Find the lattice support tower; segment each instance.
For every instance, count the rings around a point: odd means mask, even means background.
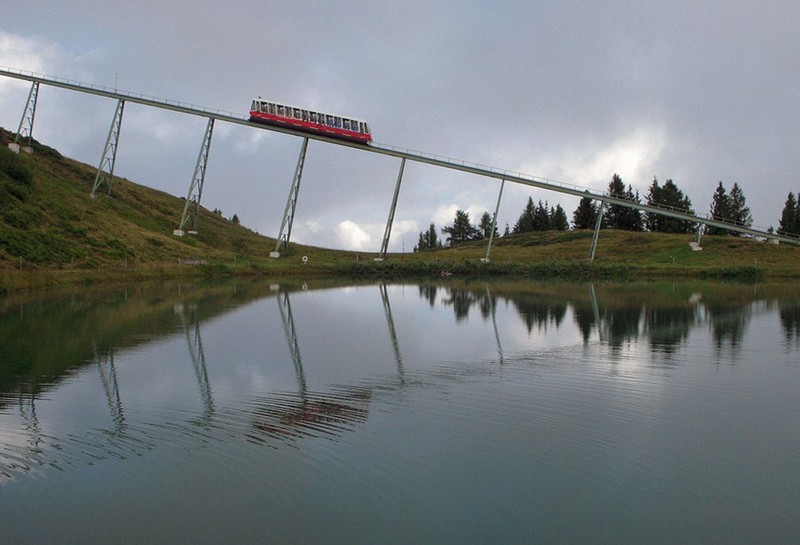
[[[204,183],[214,126],[214,118],[209,118],[204,135],[196,163],[192,180],[187,196],[181,220],[178,229],[174,230],[173,234],[177,236],[183,236],[185,226],[191,218],[191,227],[190,234],[197,234],[197,223],[200,213],[200,204]]]
[[[32,138],[35,115],[36,107],[38,98],[39,82],[33,82],[27,100],[26,105],[21,118],[16,136],[13,145],[8,146],[15,152],[18,153],[20,149],[20,141],[27,139],[27,147],[23,149],[29,153],[32,152]]]
[[[298,160],[292,185],[288,197],[281,225],[276,243],[275,251],[270,253],[270,257],[275,258],[280,257],[279,249],[283,245],[284,249],[288,251],[288,244],[290,239],[293,221],[295,216],[300,184],[306,156],[309,138],[305,137],[303,142]]]
[[[387,252],[393,223],[403,175],[406,162],[406,158],[402,158],[391,205],[379,255],[375,259],[375,261],[382,261],[385,257]]]
[[[107,194],[111,195],[111,186],[119,140],[125,101],[119,98],[115,111],[114,117],[111,124],[92,190],[90,196],[95,197],[98,188],[105,182],[107,187]]]

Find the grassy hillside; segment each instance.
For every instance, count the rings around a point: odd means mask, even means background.
[[[89,197],[97,168],[61,156],[55,149],[35,143],[33,154],[13,154],[7,147],[13,136],[0,128],[0,293],[14,288],[69,283],[83,283],[114,279],[147,278],[188,275],[304,275],[344,274],[362,276],[455,274],[468,276],[498,274],[579,278],[588,277],[742,277],[763,276],[789,278],[800,277],[800,248],[789,245],[774,245],[738,237],[706,237],[702,239],[703,252],[693,252],[688,245],[693,236],[602,231],[593,265],[587,262],[592,232],[578,231],[528,234],[496,239],[489,266],[480,262],[487,248],[483,241],[452,248],[415,254],[392,254],[382,264],[372,262],[373,253],[345,252],[291,244],[289,255],[277,260],[268,257],[276,242],[204,209],[199,220],[199,235],[180,237],[173,236],[183,210],[183,199],[115,177],[111,197],[100,191],[96,199]],[[300,256],[308,256],[308,264],[301,263]]]

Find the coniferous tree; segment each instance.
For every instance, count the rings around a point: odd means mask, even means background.
[[[694,214],[690,201],[670,178],[660,187],[658,181],[654,178],[647,195],[647,204],[657,207]],[[691,221],[682,220],[654,213],[644,213],[645,228],[651,231],[674,233],[686,233],[692,231],[694,225]]]
[[[736,224],[748,227],[750,227],[753,222],[749,207],[746,206],[746,200],[742,190],[738,183],[734,183],[730,193],[731,213],[731,218]]]
[[[642,214],[640,210],[619,204],[612,204],[607,207],[604,219],[604,223],[607,227],[618,229],[638,231],[642,230],[643,225]],[[618,174],[614,174],[608,188],[608,195],[614,197],[637,203],[641,202],[639,196],[638,191],[635,192],[630,184],[626,190],[621,178]]]
[[[550,215],[548,209],[547,202],[543,203],[540,199],[534,211],[533,222],[533,231],[546,231],[550,229]]]
[[[606,209],[604,216],[604,225],[614,229],[626,229],[625,225],[628,223],[626,217],[628,214],[626,206],[615,204],[611,204]],[[621,178],[618,174],[614,174],[608,188],[607,192],[609,196],[626,200],[627,196],[624,184]]]
[[[800,234],[800,205],[798,200],[791,191],[788,195],[786,202],[781,215],[778,231],[779,234]]]
[[[710,215],[712,219],[724,221],[730,221],[731,217],[731,204],[729,195],[725,189],[722,181],[718,181],[718,185],[712,198],[712,202],[710,208]],[[708,226],[706,233],[712,235],[717,235],[730,234],[731,232],[723,228]]]
[[[456,211],[453,225],[442,228],[442,232],[448,235],[446,239],[450,246],[454,246],[460,243],[471,241],[479,237],[479,230],[471,224],[468,212],[460,209]]]
[[[741,188],[735,183],[730,193],[727,193],[722,182],[720,181],[712,199],[711,209],[710,211],[713,219],[729,222],[738,225],[748,227],[752,225],[752,218],[749,207],[746,206],[746,200]],[[738,233],[722,228],[708,226],[707,234],[724,234],[734,236],[742,236]]]
[[[478,227],[481,235],[484,239],[488,239],[492,233],[492,226],[493,222],[492,215],[487,211],[485,211],[480,220]],[[495,225],[494,236],[499,236]]]
[[[594,228],[597,219],[598,209],[594,202],[594,200],[588,197],[583,197],[580,201],[578,206],[573,213],[573,225],[575,229],[590,229]]]
[[[533,231],[534,221],[534,215],[535,209],[531,196],[529,199],[523,211],[517,221],[513,229],[513,234],[518,234]]]
[[[551,228],[555,230],[564,231],[569,230],[569,222],[566,214],[564,210],[559,203],[555,208],[551,209],[550,220],[550,224]]]
[[[413,251],[417,252],[425,250],[440,248],[442,245],[438,237],[436,228],[434,223],[432,222],[428,230],[420,233],[417,245],[414,247]]]

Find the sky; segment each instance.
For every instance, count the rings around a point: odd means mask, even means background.
[[[691,200],[695,211],[705,216],[718,183],[742,187],[756,227],[776,226],[789,191],[800,192],[800,159],[797,136],[800,125],[800,4],[796,0],[756,3],[740,1],[618,2],[432,0],[294,2],[231,0],[224,3],[148,0],[133,3],[90,0],[44,0],[4,9],[0,25],[0,65],[245,115],[254,96],[368,120],[376,142],[501,168],[602,191],[616,172],[644,197],[653,179],[672,179]],[[400,165],[400,159],[310,141],[292,233],[293,242],[369,252],[379,250]],[[277,237],[302,142],[302,138],[223,123],[216,123],[201,203],[264,235]],[[206,123],[203,118],[127,103],[114,174],[181,197],[188,194]],[[410,251],[432,221],[439,228],[452,223],[456,209],[466,210],[475,224],[484,211],[495,212],[500,181],[410,162],[405,168],[389,251]],[[98,166],[116,105],[112,99],[41,86],[33,137],[75,159]],[[499,231],[515,223],[529,198],[563,206],[571,220],[577,198],[506,183],[498,216]],[[0,126],[16,132],[31,84],[0,76]]]

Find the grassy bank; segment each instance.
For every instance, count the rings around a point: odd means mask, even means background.
[[[800,248],[788,245],[775,245],[738,237],[704,237],[699,253],[689,248],[693,236],[611,231],[602,231],[593,264],[587,261],[592,233],[587,231],[532,233],[496,239],[488,264],[481,261],[486,252],[486,242],[475,242],[430,252],[389,254],[383,262],[374,262],[375,253],[339,251],[292,244],[279,260],[267,257],[275,247],[275,239],[267,238],[208,210],[201,209],[199,234],[175,238],[173,234],[186,200],[115,177],[112,196],[100,192],[95,200],[89,196],[96,169],[64,157],[53,149],[35,142],[33,154],[13,155],[7,147],[13,136],[0,128],[0,293],[58,285],[77,285],[171,278],[216,278],[229,276],[316,277],[337,275],[360,278],[411,277],[463,277],[514,276],[537,278],[590,279],[676,278],[785,279],[800,277]]]

